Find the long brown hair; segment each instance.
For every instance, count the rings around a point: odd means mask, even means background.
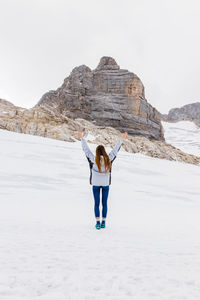
[[[105,170],[106,174],[109,169],[110,172],[111,168],[111,162],[108,155],[107,154],[105,149],[103,145],[98,145],[96,149],[96,153],[95,162],[97,166],[100,173],[102,173],[101,166],[100,155],[103,155]]]

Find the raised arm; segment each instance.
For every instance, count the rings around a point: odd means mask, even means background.
[[[87,142],[83,136],[81,139],[82,148],[87,158],[88,158],[92,161],[90,162],[94,162],[94,156],[89,147],[87,143]]]
[[[78,132],[77,134],[80,139],[81,137],[81,140],[82,148],[87,158],[88,158],[93,164],[95,159],[94,155],[91,151],[87,143],[87,142],[83,136],[81,132]],[[122,142],[122,140],[126,138],[127,134],[127,132],[126,132],[122,134],[121,138],[119,138],[115,146],[111,152],[110,151],[109,157],[111,161],[112,162],[116,157],[117,153],[119,150],[121,146]]]
[[[121,147],[123,140],[124,139],[126,138],[127,134],[127,132],[124,132],[121,136],[121,138],[119,138],[115,146],[111,152],[109,154],[110,161],[113,162],[114,159],[116,158],[117,154]]]
[[[109,157],[111,162],[116,158],[117,154],[121,147],[122,143],[122,139],[120,138],[119,138],[116,144],[112,150],[109,154]]]

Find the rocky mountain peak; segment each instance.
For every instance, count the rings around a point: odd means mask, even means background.
[[[97,70],[118,70],[120,69],[119,64],[118,66],[114,58],[106,56],[103,56],[100,60],[100,61],[96,69]]]
[[[82,73],[92,72],[91,71],[91,70],[88,66],[84,65],[79,65],[81,66],[76,67],[72,70],[71,74]]]
[[[160,140],[164,140],[163,130],[158,111],[148,103],[145,97],[144,85],[138,76],[132,72],[120,68],[113,57],[105,56],[101,58],[96,70],[92,70],[84,64],[73,69],[69,76],[65,78],[61,87],[54,91],[50,91],[44,94],[36,106],[40,106],[47,107],[57,114],[61,114],[71,119],[81,118],[93,122],[95,125],[116,128],[122,132],[126,131],[131,135],[139,135],[144,136],[150,139]]]

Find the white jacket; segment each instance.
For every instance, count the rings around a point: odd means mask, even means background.
[[[123,139],[119,138],[115,146],[108,156],[109,156],[111,163],[111,170],[106,173],[105,172],[104,162],[101,167],[102,171],[102,173],[100,173],[97,166],[95,162],[95,157],[88,146],[87,141],[82,136],[81,141],[83,150],[89,163],[90,169],[90,177],[89,181],[91,185],[100,186],[106,186],[111,184],[111,176],[112,164],[117,155],[117,153],[120,149],[122,144],[122,140]]]

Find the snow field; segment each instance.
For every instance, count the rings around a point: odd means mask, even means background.
[[[82,151],[80,142],[70,143],[0,130],[0,155],[1,164],[0,175],[0,300],[69,300],[73,299],[94,300],[104,299],[113,300],[145,300],[198,299],[200,294],[200,242],[199,197],[200,193],[199,180],[200,170],[199,166],[157,159],[138,154],[131,154],[120,150],[112,168],[112,182],[109,193],[107,227],[98,231],[95,228],[92,188],[89,184],[89,165]],[[91,150],[95,153],[96,145],[90,145]]]

